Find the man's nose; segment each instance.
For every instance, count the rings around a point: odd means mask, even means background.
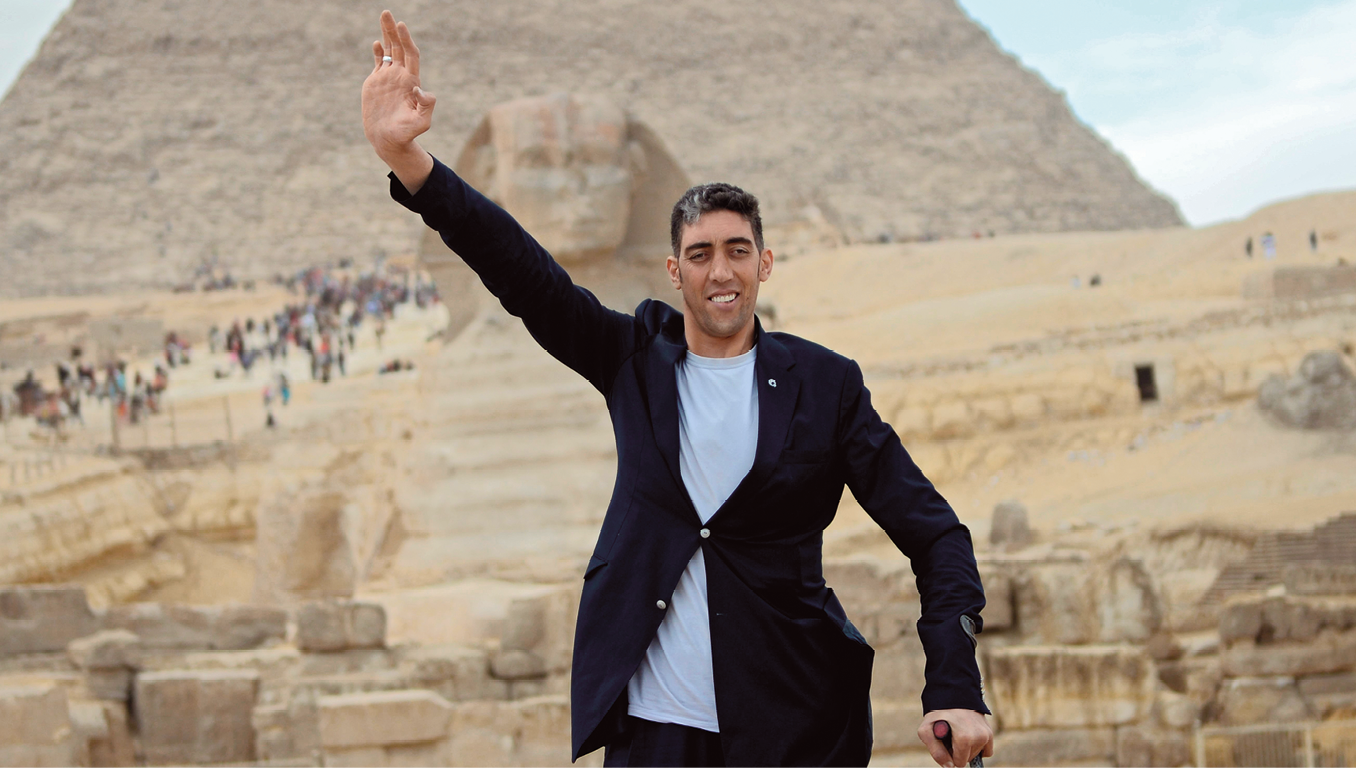
[[[733,270],[729,258],[723,254],[717,254],[713,260],[710,277],[713,281],[722,282],[729,280],[733,277]]]

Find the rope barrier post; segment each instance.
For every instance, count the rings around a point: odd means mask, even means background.
[[[225,421],[227,432],[227,441],[230,445],[234,443],[234,436],[230,404],[228,395],[223,395],[223,404],[225,416]]]
[[[115,455],[119,454],[121,449],[120,440],[120,434],[118,422],[118,409],[114,398],[110,396],[109,401],[110,426],[111,432],[112,453]]]

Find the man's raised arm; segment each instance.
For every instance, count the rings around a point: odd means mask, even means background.
[[[606,308],[591,293],[574,285],[566,271],[506,212],[479,193],[421,147],[415,140],[430,128],[436,98],[420,88],[420,54],[405,23],[397,23],[389,11],[381,13],[382,40],[373,43],[374,67],[362,86],[364,133],[379,157],[393,171],[392,196],[417,214],[473,269],[508,312],[520,318],[539,345],[607,395],[622,361],[636,347],[638,323],[635,318]]]

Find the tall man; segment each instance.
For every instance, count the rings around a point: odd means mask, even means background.
[[[856,363],[796,336],[763,331],[754,313],[759,285],[770,277],[775,257],[764,245],[757,199],[730,184],[709,184],[688,190],[673,209],[668,274],[685,311],[648,299],[630,316],[606,308],[571,278],[514,220],[422,149],[415,140],[430,127],[435,98],[419,87],[419,53],[406,26],[384,11],[373,71],[362,86],[365,135],[390,169],[392,197],[423,217],[548,352],[587,379],[607,399],[618,450],[617,482],[595,549],[585,571],[572,670],[573,757],[605,747],[608,765],[866,765],[871,752],[870,673],[873,653],[822,577],[822,531],[833,519],[845,485],[912,562],[923,606],[918,628],[928,659],[919,736],[940,765],[962,764],[993,750],[973,647],[984,601],[968,532],[873,409]],[[933,721],[948,720],[954,737],[951,755],[932,734]]]

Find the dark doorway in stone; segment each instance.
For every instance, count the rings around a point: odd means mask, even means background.
[[[1141,403],[1157,402],[1159,397],[1153,364],[1135,365],[1135,375]]]

